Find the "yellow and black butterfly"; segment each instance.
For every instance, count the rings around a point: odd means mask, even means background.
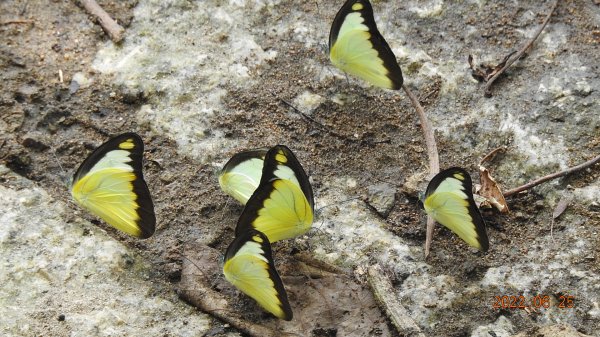
[[[374,19],[372,7],[368,0],[347,0],[335,17],[330,31],[329,40],[330,61],[338,68],[345,72],[356,76],[376,86],[396,90],[401,89],[403,82],[402,73],[394,54],[389,46],[378,30]]]
[[[454,167],[445,170],[439,173],[432,179],[428,185],[423,203],[426,213],[438,222],[448,228],[456,234],[469,245],[483,251],[487,251],[489,247],[488,237],[486,233],[485,224],[477,206],[473,198],[472,189],[472,180],[468,173],[462,168]]]
[[[274,266],[270,244],[268,238],[262,233],[253,229],[249,229],[236,237],[227,249],[224,260],[223,272],[227,280],[241,291],[255,300],[260,306],[280,319],[291,320],[293,315],[284,286]]]
[[[269,148],[260,148],[241,152],[233,156],[224,166],[219,175],[219,183],[222,190],[227,194],[233,197],[241,203],[245,205],[258,186],[262,175],[264,159]]]
[[[236,236],[243,234],[249,228],[253,228],[265,234],[271,243],[303,234],[310,229],[313,221],[314,209],[314,200],[312,188],[304,170],[290,149],[282,145],[277,145],[269,150],[265,157],[261,181],[258,187],[248,201],[238,221],[236,229]]]
[[[109,140],[92,152],[80,166],[74,175],[71,187],[71,193],[75,201],[93,214],[98,216],[110,225],[130,235],[141,238],[147,238],[153,235],[156,221],[152,199],[142,173],[143,145],[142,139],[136,133],[124,133]]]

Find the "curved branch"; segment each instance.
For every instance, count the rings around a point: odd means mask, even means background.
[[[541,33],[549,21],[558,4],[559,0],[555,0],[555,2],[552,7],[549,13],[542,24],[535,33],[533,37],[515,54],[509,59],[506,63],[492,78],[488,80],[485,88],[484,97],[491,97],[491,86],[496,79],[508,68],[517,60],[521,58],[522,56],[531,46]]]
[[[120,42],[123,38],[124,28],[115,21],[110,16],[101,6],[97,4],[95,0],[81,0],[81,3],[88,12],[93,15],[97,17],[100,24],[112,40],[112,41],[116,43]]]
[[[367,277],[375,298],[387,315],[393,325],[401,336],[408,336],[425,337],[418,326],[410,316],[410,314],[397,298],[390,280],[386,277],[381,267],[377,264],[369,267]]]
[[[409,98],[419,117],[426,144],[429,161],[429,177],[430,179],[439,172],[439,156],[432,126],[431,126],[423,108],[420,104],[418,99],[408,88],[404,83],[402,87]],[[428,216],[427,219],[427,226],[425,248],[425,256],[428,256],[432,239],[435,222],[432,217]]]
[[[562,171],[557,172],[537,179],[519,187],[504,192],[504,196],[508,197],[521,192],[532,188],[538,185],[547,181],[571,174],[575,172],[579,171],[592,166],[600,161],[600,154],[594,158],[581,164]]]

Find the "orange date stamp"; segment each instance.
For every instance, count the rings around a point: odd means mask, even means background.
[[[561,309],[574,308],[575,304],[575,297],[571,295],[560,295],[557,299],[548,295],[539,295],[526,297],[522,295],[514,296],[508,296],[494,296],[492,306],[495,309],[539,309],[543,308],[546,309],[553,306]]]

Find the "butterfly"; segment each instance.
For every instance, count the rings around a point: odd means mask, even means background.
[[[119,230],[138,238],[148,238],[154,234],[156,221],[153,204],[149,190],[142,174],[143,142],[139,135],[132,133],[124,133],[108,140],[89,155],[79,167],[73,177],[71,187],[71,193],[74,200],[81,206]]]
[[[314,210],[314,200],[312,188],[304,170],[290,149],[283,145],[277,145],[269,150],[265,156],[263,170],[260,184],[248,201],[238,221],[236,228],[236,236],[240,235],[251,227],[265,234],[270,242],[291,238],[302,234],[309,230],[313,222]]]
[[[474,200],[472,192],[472,181],[470,175],[462,168],[454,167],[445,170],[435,175],[428,185],[423,203],[426,213],[438,222],[448,228],[456,234],[469,245],[483,251],[488,251],[489,244],[483,219]]]
[[[265,156],[268,150],[267,148],[260,148],[241,152],[233,156],[224,166],[220,172],[219,177],[219,183],[222,190],[227,194],[233,197],[244,205],[257,188],[260,182],[262,174],[264,161]]]
[[[236,237],[227,249],[224,259],[223,272],[227,280],[237,288],[255,300],[264,309],[280,319],[291,320],[293,315],[284,286],[274,266],[270,243],[267,237],[259,231],[250,228]]]
[[[403,83],[402,73],[395,56],[388,44],[378,30],[374,19],[372,7],[368,0],[347,0],[337,14],[330,29],[329,41],[330,61],[338,68],[345,72],[358,77],[376,86],[389,89],[397,90],[401,88]]]

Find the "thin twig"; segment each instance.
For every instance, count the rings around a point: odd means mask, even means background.
[[[480,160],[479,165],[480,166],[482,166],[485,162],[490,160],[499,152],[506,152],[507,148],[507,146],[501,146],[494,149],[487,154]]]
[[[426,144],[429,161],[429,179],[433,178],[439,171],[439,156],[433,130],[423,108],[420,104],[418,99],[409,89],[404,83],[402,87],[410,100],[413,106],[418,113]],[[425,248],[425,256],[428,256],[432,239],[435,222],[432,217],[428,216],[427,219],[427,226]]]
[[[418,114],[420,121],[426,144],[429,159],[429,163],[430,179],[439,172],[439,156],[433,130],[425,113],[425,112],[418,99],[410,90],[404,83],[402,87],[409,98],[413,106],[416,110]]]
[[[32,24],[36,21],[33,20],[23,19],[14,19],[16,20],[11,20],[5,21],[0,23],[0,25],[19,24]]]
[[[109,36],[113,42],[118,43],[123,39],[124,32],[124,28],[111,18],[109,14],[100,6],[93,0],[80,0],[85,9],[91,14],[97,17],[100,24],[105,31]]]
[[[600,162],[600,154],[594,158],[581,164],[562,171],[557,172],[540,178],[535,180],[516,188],[506,191],[504,194],[505,198],[521,192],[529,189],[547,181],[571,174],[578,171],[585,169],[599,162]]]
[[[541,33],[549,21],[558,4],[559,0],[555,0],[555,1],[549,13],[542,24],[535,33],[533,37],[515,54],[509,59],[506,63],[487,83],[485,87],[484,96],[487,97],[491,97],[491,86],[498,77],[509,67],[517,60],[521,58],[524,53],[529,49]]]
[[[304,252],[300,252],[293,255],[294,258],[308,266],[313,267],[319,270],[327,272],[333,274],[346,275],[350,275],[351,271],[338,267],[321,260],[319,260],[312,255],[308,253]]]
[[[404,336],[410,336],[425,337],[406,309],[397,299],[391,283],[388,278],[384,275],[383,271],[380,266],[377,264],[368,268],[368,281],[372,289],[374,296],[389,318],[391,322],[396,329],[399,335]]]

